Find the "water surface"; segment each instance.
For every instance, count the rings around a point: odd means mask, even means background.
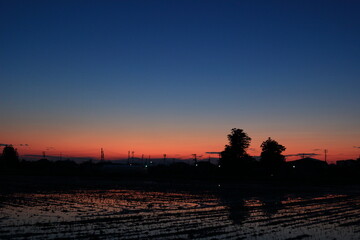
[[[119,188],[107,189],[73,189],[52,191],[48,190],[23,192],[0,193],[0,239],[360,239],[360,196],[356,194],[306,191],[298,193],[282,191],[251,191],[241,188],[225,188],[221,186],[214,190],[199,191],[175,190],[159,190]]]

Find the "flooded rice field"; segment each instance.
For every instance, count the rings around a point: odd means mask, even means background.
[[[231,187],[217,185],[202,191],[183,188],[179,189],[149,187],[126,187],[114,185],[114,189],[108,186],[104,189],[89,188],[85,189],[80,188],[61,190],[41,190],[0,192],[0,239],[360,239],[360,195],[355,191],[339,191],[339,193],[321,189],[314,189],[310,191],[286,191],[272,188],[247,186]]]

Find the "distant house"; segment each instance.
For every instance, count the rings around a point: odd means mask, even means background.
[[[341,160],[336,162],[337,167],[338,166],[345,167],[351,167],[360,166],[360,159],[356,160],[351,159],[349,160]]]
[[[327,166],[328,166],[327,162],[320,160],[308,157],[306,158],[304,158],[297,160],[289,162],[287,163],[294,167],[295,168],[323,168]]]
[[[303,177],[310,176],[317,176],[321,175],[328,166],[327,162],[320,160],[308,157],[309,158],[298,159],[300,160],[291,161],[286,163],[291,170],[292,174],[295,176],[305,176]]]

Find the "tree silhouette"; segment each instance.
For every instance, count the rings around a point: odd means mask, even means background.
[[[273,170],[278,168],[279,167],[285,162],[285,158],[281,153],[287,149],[285,147],[269,137],[268,139],[261,144],[262,151],[261,154],[261,162],[265,168],[266,167],[269,170]]]
[[[8,145],[4,147],[3,152],[1,157],[1,161],[2,165],[6,166],[7,167],[12,167],[18,164],[19,160],[18,154],[16,149],[11,145]]]
[[[221,156],[220,163],[223,167],[228,168],[241,165],[251,160],[252,158],[246,153],[246,149],[250,146],[251,138],[241,129],[233,128],[228,136],[229,144],[225,145],[225,149],[222,153],[221,151]]]

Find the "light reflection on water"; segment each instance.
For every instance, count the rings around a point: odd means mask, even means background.
[[[84,190],[60,192],[24,193],[14,193],[0,196],[0,239],[37,239],[50,238],[135,239],[141,238],[164,239],[222,239],[226,238],[231,239],[247,238],[252,239],[284,239],[293,238],[300,239],[304,238],[317,239],[360,239],[360,199],[358,195],[335,194],[311,195],[306,194],[296,195],[277,193],[248,195],[241,191],[221,191],[202,193],[187,192],[149,191],[121,189],[111,190]]]

